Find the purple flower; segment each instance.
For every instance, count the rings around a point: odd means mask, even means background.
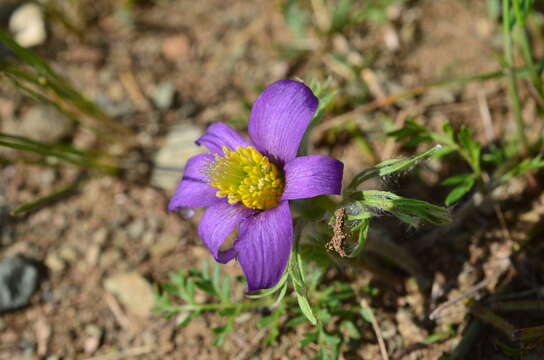
[[[186,208],[207,207],[199,226],[199,234],[216,261],[225,263],[234,258],[238,260],[247,279],[249,291],[273,287],[282,276],[290,255],[293,238],[293,223],[288,201],[326,194],[340,194],[343,164],[338,160],[318,155],[296,157],[298,148],[308,125],[317,109],[318,100],[304,83],[282,79],[268,86],[258,98],[251,111],[248,128],[250,142],[223,123],[213,123],[195,143],[207,147],[211,153],[194,156],[188,160],[183,177],[168,207],[170,211]],[[225,248],[225,239],[238,229],[238,236],[230,248]]]

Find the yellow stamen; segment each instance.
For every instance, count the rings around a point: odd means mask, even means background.
[[[211,162],[205,170],[210,185],[218,189],[215,195],[222,198],[227,197],[229,203],[233,204],[241,201],[246,207],[255,209],[264,210],[275,207],[279,202],[284,189],[284,180],[282,175],[276,165],[270,162],[268,158],[256,151],[252,146],[244,148],[238,146],[235,151],[230,151],[227,147],[223,147],[224,156],[215,155],[215,161]]]

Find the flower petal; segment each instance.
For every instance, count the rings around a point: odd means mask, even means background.
[[[233,205],[225,202],[216,204],[208,208],[201,219],[199,226],[199,235],[216,260],[223,263],[230,261],[236,254],[235,250],[231,248],[226,251],[220,251],[221,246],[225,240],[236,228],[240,223],[254,212],[254,211],[241,205]]]
[[[185,207],[207,207],[222,200],[215,195],[217,190],[209,185],[206,181],[205,175],[201,172],[205,163],[214,160],[213,156],[209,154],[202,154],[191,157],[186,163],[183,176],[175,192],[168,205],[168,211],[175,211]]]
[[[343,171],[343,163],[335,159],[325,156],[315,155],[298,157],[288,162],[284,167],[286,187],[282,196],[282,200],[289,200],[307,198],[327,194],[340,194],[341,190]]]
[[[238,253],[237,259],[242,267],[248,283],[248,290],[253,291],[273,287],[280,279],[283,274],[290,255],[293,236],[293,224],[288,202],[284,201],[276,207],[249,218],[241,223],[238,241],[233,244]]]
[[[285,163],[296,156],[299,146],[307,127],[313,116],[318,106],[318,100],[307,86],[300,82],[288,80],[280,80],[267,87],[260,95],[254,104],[251,113],[248,126],[249,136],[259,151],[281,162]]]
[[[239,146],[244,148],[252,145],[233,129],[229,126],[221,122],[217,122],[209,126],[205,134],[200,137],[196,142],[197,145],[205,145],[211,152],[223,155],[222,147],[224,146],[234,151]]]

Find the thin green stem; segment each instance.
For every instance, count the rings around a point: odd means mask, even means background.
[[[531,51],[531,48],[527,34],[525,17],[522,13],[521,7],[520,0],[514,0],[514,11],[516,19],[516,26],[519,35],[518,38],[523,56],[525,61],[526,66],[529,72],[531,80],[541,100],[543,100],[543,96],[544,94],[543,90],[542,81],[539,75],[536,64],[534,61]]]
[[[233,309],[241,312],[252,308],[257,308],[269,306],[274,302],[274,298],[269,298],[269,299],[257,301],[249,301],[237,303],[211,303],[201,304],[195,303],[193,304],[175,305],[164,307],[161,310],[169,312],[176,312],[183,313],[181,312],[204,311],[218,311],[229,310]]]
[[[513,68],[513,55],[510,19],[510,0],[503,0],[502,4],[503,10],[503,47],[507,77],[507,84],[514,116],[516,124],[518,139],[522,146],[525,153],[529,152],[529,145],[526,137],[523,117],[521,111],[521,104],[516,83],[516,77]]]
[[[48,195],[36,200],[22,205],[10,212],[10,215],[15,216],[25,214],[31,211],[41,207],[47,204],[58,200],[77,190],[87,179],[78,180],[74,183],[63,188]]]

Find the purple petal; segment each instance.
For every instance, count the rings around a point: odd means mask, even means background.
[[[261,93],[252,108],[248,126],[250,138],[260,152],[284,163],[292,159],[296,156],[300,143],[308,125],[312,118],[318,106],[318,100],[307,86],[300,82],[288,80],[281,80],[270,85]]]
[[[222,200],[214,194],[218,191],[206,182],[205,174],[201,173],[205,163],[214,160],[213,156],[209,154],[202,154],[191,157],[186,163],[183,176],[175,192],[168,205],[168,211],[174,211],[184,207],[207,207]]]
[[[343,170],[343,163],[335,159],[325,156],[315,155],[298,157],[288,162],[284,167],[286,187],[282,196],[282,200],[289,200],[307,198],[327,194],[340,194],[341,190]]]
[[[225,263],[229,261],[236,255],[236,251],[232,248],[226,251],[220,251],[221,246],[225,240],[236,228],[240,223],[254,212],[254,211],[241,205],[234,205],[224,202],[212,206],[207,209],[202,218],[199,225],[199,235],[216,260],[219,262]]]
[[[241,223],[238,240],[234,246],[238,253],[237,258],[247,279],[249,291],[253,291],[273,287],[280,279],[283,274],[290,255],[293,236],[293,224],[288,202],[284,201],[276,207],[249,218]]]
[[[222,147],[225,146],[231,150],[236,150],[237,146],[244,147],[252,146],[251,144],[229,126],[221,122],[217,122],[209,126],[205,134],[200,137],[196,142],[197,145],[205,145],[211,152],[223,155]]]

